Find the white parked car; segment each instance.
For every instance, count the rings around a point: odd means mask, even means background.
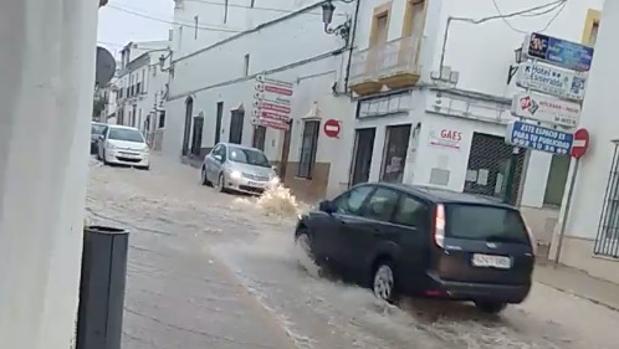
[[[210,153],[205,157],[201,167],[201,181],[203,185],[214,185],[219,191],[223,192],[229,190],[251,194],[259,194],[272,186],[279,184],[280,180],[264,154],[261,150],[234,144],[221,143],[216,145]]]
[[[96,156],[106,164],[119,164],[133,166],[148,170],[150,167],[150,155],[149,148],[143,136],[138,129],[130,127],[115,125],[109,125],[105,131],[101,136],[98,143],[98,152]]]

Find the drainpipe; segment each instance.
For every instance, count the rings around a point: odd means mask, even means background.
[[[358,21],[358,15],[360,10],[360,6],[361,0],[357,0],[353,20],[353,24],[351,36],[350,36],[348,60],[346,70],[345,80],[344,87],[344,93],[348,93],[350,73],[352,62],[352,55],[354,50]]]

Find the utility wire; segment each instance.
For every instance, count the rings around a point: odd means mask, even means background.
[[[567,0],[560,0],[544,5],[541,5],[545,8],[540,12],[532,11],[529,13],[524,13],[519,16],[526,17],[535,17],[547,14],[561,7],[561,8],[549,22],[544,28],[543,30],[539,30],[536,32],[541,32],[546,30],[558,16],[562,11],[565,7]],[[527,34],[532,31],[526,30],[522,30],[517,28],[510,23],[502,12],[497,3],[497,0],[492,0],[493,5],[500,17],[507,26],[514,31],[521,34]]]
[[[450,26],[453,21],[459,21],[474,24],[479,24],[498,19],[505,20],[506,18],[510,18],[527,14],[536,13],[537,11],[544,10],[559,3],[565,4],[568,0],[558,0],[549,3],[505,14],[500,14],[477,19],[465,17],[448,17],[445,28],[440,60],[439,67],[441,74],[444,66],[445,56]],[[556,14],[547,25],[548,28],[559,14]],[[559,13],[563,10],[562,8]]]
[[[139,12],[131,10],[111,4],[108,4],[106,7],[122,12],[124,12],[135,16],[140,17],[151,20],[172,25],[177,25],[190,28],[196,28],[201,30],[236,33],[240,32],[240,30],[227,29],[223,28],[207,27],[199,25],[198,26],[190,24],[173,21],[160,18],[152,16]]]
[[[287,10],[275,8],[268,7],[264,7],[252,6],[236,4],[229,4],[227,5],[223,3],[213,1],[205,0],[184,0],[187,1],[202,3],[212,5],[223,6],[227,6],[233,8],[241,8],[253,10],[258,10],[275,12],[288,14],[296,12],[298,11],[292,10]],[[314,12],[308,12],[304,14],[308,14],[322,16],[322,13]],[[346,14],[336,13],[335,16],[346,16]]]

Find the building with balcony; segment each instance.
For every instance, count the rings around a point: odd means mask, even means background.
[[[117,106],[115,113],[115,123],[122,125],[135,127],[144,133],[150,145],[155,149],[160,149],[162,133],[165,126],[165,117],[164,104],[167,94],[168,72],[165,68],[168,64],[171,57],[170,41],[150,41],[148,42],[132,42],[126,45],[121,52],[121,64],[119,68],[118,77],[115,81],[115,94]]]
[[[511,201],[521,207],[541,243],[549,244],[557,222],[569,165],[569,157],[534,151],[515,150],[505,143],[506,125],[515,118],[511,114],[512,96],[521,90],[508,80],[510,68],[517,65],[515,50],[523,45],[527,33],[539,31],[567,40],[592,44],[589,39],[597,33],[596,22],[589,19],[588,14],[602,7],[604,0],[576,0],[532,10],[524,16],[500,16],[547,4],[543,1],[531,0],[514,2],[498,1],[495,6],[492,1],[371,0],[361,2],[350,71],[349,85],[356,106],[354,146],[348,181],[350,185],[367,181],[391,181],[442,187],[453,190],[498,197],[511,197]]]

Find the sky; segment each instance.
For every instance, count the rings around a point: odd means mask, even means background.
[[[169,21],[173,19],[173,12],[174,4],[173,0],[110,0],[107,6],[101,8],[99,13],[98,34],[98,45],[106,48],[117,57],[120,51],[124,45],[131,41],[167,40],[169,31],[171,24],[144,18],[125,12],[127,11],[140,13],[147,16]]]

